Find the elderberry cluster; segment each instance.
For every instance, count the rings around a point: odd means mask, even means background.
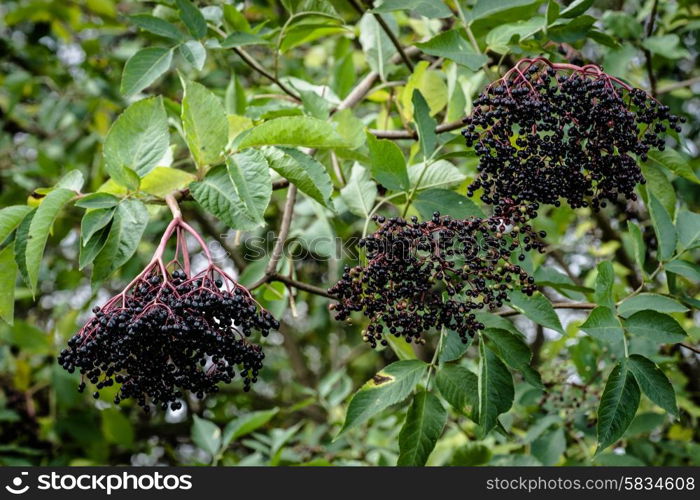
[[[445,328],[457,332],[465,344],[475,332],[484,328],[474,313],[485,308],[491,310],[501,307],[513,288],[518,288],[530,296],[535,290],[534,279],[518,265],[509,261],[516,253],[521,261],[526,250],[543,250],[544,232],[537,233],[527,222],[527,213],[516,206],[499,207],[499,214],[488,218],[455,219],[435,213],[430,221],[418,222],[414,216],[410,223],[400,218],[374,217],[381,227],[373,234],[361,240],[359,244],[366,252],[367,264],[345,269],[343,277],[328,291],[338,297],[338,303],[331,306],[337,320],[347,320],[353,311],[361,311],[370,321],[363,338],[374,348],[378,343],[387,346],[386,336],[402,337],[408,342],[424,343],[421,334],[426,330]]]
[[[117,404],[123,399],[132,398],[148,412],[150,403],[179,410],[184,391],[189,391],[201,399],[205,394],[217,392],[219,382],[230,383],[237,373],[243,378],[245,392],[255,382],[263,364],[264,354],[259,346],[246,339],[255,331],[264,336],[280,325],[269,312],[260,309],[247,290],[219,271],[211,267],[191,278],[181,269],[162,276],[156,267],[146,273],[128,290],[110,300],[103,308],[93,308],[94,315],[80,331],[69,340],[68,347],[61,352],[58,361],[69,372],[79,371],[83,378],[78,390],[83,391],[86,386],[85,379],[96,385],[95,399],[99,398],[99,389],[117,384],[121,386],[113,402]]]
[[[636,200],[634,190],[637,184],[645,182],[636,159],[645,160],[650,149],[664,150],[664,133],[671,129],[679,131],[682,119],[670,114],[668,107],[661,104],[643,90],[632,88],[593,65],[580,67],[566,64],[555,64],[543,59],[525,60],[520,62],[501,79],[490,85],[474,103],[474,113],[465,120],[466,127],[462,132],[469,147],[473,146],[480,160],[477,179],[467,188],[470,196],[482,188],[481,200],[493,205],[504,199],[523,204],[535,202],[560,206],[560,199],[564,199],[574,208],[590,206],[596,211],[619,198]]]

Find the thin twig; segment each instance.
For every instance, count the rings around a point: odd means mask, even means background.
[[[700,83],[700,76],[696,76],[688,79],[677,82],[672,83],[657,89],[657,94],[663,94],[671,92],[678,89],[691,86],[695,84]]]
[[[401,45],[398,39],[381,15],[378,13],[373,13],[373,15],[382,28],[390,39],[404,63],[411,72],[415,69],[413,64]]]
[[[652,96],[658,96],[656,78],[653,70],[652,57],[651,51],[646,48],[642,48],[645,55],[646,69],[648,77]],[[651,12],[645,26],[645,35],[647,39],[652,36],[654,29],[658,5],[658,0],[654,0]]]
[[[267,78],[277,85],[282,91],[299,102],[300,101],[300,97],[277,78],[266,70],[243,49],[239,47],[234,47],[233,50],[244,62],[254,70]]]
[[[174,219],[182,219],[182,214],[176,199],[177,192],[166,194],[165,199],[166,204],[170,210]]]
[[[295,185],[290,184],[285,203],[279,233],[271,254],[270,260],[266,266],[264,275],[254,284],[250,288],[251,290],[256,288],[269,281],[272,276],[276,273],[277,266],[282,256],[284,248],[291,224],[293,214],[293,210],[296,199],[297,189]]]
[[[273,181],[272,186],[272,190],[277,190],[286,188],[290,185],[290,181],[287,179],[281,179],[279,180]]]
[[[401,59],[411,72],[414,70],[414,66],[406,52],[401,45],[398,39],[381,15],[375,12],[371,12],[380,26],[389,38],[396,49]],[[352,7],[361,15],[365,14],[365,9],[355,0],[348,0]]]
[[[384,130],[370,129],[370,131],[375,137],[379,138],[395,140],[405,139],[414,140],[418,140],[418,135],[416,131],[408,130]],[[465,126],[463,120],[455,121],[438,125],[435,129],[435,133],[443,133],[453,131]]]
[[[371,71],[359,82],[343,100],[333,111],[334,112],[340,111],[352,107],[363,99],[370,91],[375,83],[379,78],[379,72]],[[411,46],[405,50],[406,54],[411,55],[417,54],[420,52],[418,48]],[[389,60],[393,63],[400,61],[400,56],[396,54]]]
[[[563,302],[555,302],[551,304],[554,309],[568,309],[591,310],[598,306],[594,303]],[[521,312],[516,310],[506,310],[494,313],[500,316],[505,317],[513,316],[521,314]]]
[[[688,345],[683,343],[679,343],[678,345],[693,352],[697,354],[700,354],[700,349],[693,346]]]
[[[332,299],[337,298],[324,289],[310,284],[298,281],[279,273],[273,273],[268,279],[267,281],[278,281],[288,286],[317,295]]]

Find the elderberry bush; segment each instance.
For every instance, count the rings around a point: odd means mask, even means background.
[[[338,297],[338,303],[331,305],[337,320],[347,320],[353,311],[361,311],[370,321],[363,338],[374,348],[379,343],[387,346],[386,336],[402,337],[408,342],[423,343],[422,332],[444,328],[457,332],[465,344],[479,330],[484,328],[475,313],[483,309],[494,310],[502,306],[510,290],[517,288],[530,296],[535,290],[534,279],[518,265],[509,261],[515,256],[524,261],[524,251],[543,250],[545,233],[537,233],[527,222],[527,214],[518,207],[510,205],[507,210],[500,206],[499,214],[488,218],[451,219],[436,212],[431,220],[419,223],[415,217],[410,222],[397,218],[375,217],[381,226],[375,233],[361,240],[359,244],[366,252],[367,264],[345,269],[342,278],[328,291]]]
[[[189,275],[189,257],[184,258],[184,268],[169,272],[163,262],[158,254],[149,266],[121,293],[112,298],[102,308],[94,307],[93,316],[82,329],[68,341],[68,347],[61,352],[58,361],[69,372],[79,371],[83,379],[78,387],[81,392],[86,388],[86,380],[96,385],[95,400],[99,397],[99,389],[121,384],[113,403],[132,397],[147,412],[152,404],[179,409],[186,390],[201,398],[206,394],[218,392],[218,382],[230,383],[237,374],[243,379],[245,392],[256,381],[263,364],[264,354],[261,348],[248,339],[255,331],[266,337],[270,330],[279,328],[279,324],[270,313],[260,308],[247,290],[212,263],[199,274]],[[178,225],[178,239],[182,249],[185,245]]]
[[[522,60],[503,77],[490,85],[474,102],[474,112],[465,121],[466,127],[463,131],[467,146],[474,147],[479,159],[478,176],[468,189],[470,197],[481,188],[484,203],[497,204],[503,200],[526,204],[534,202],[559,206],[563,198],[574,208],[590,206],[596,211],[621,198],[634,201],[636,184],[645,182],[637,160],[645,161],[650,149],[664,150],[664,133],[672,129],[679,132],[682,119],[670,114],[668,108],[642,90],[633,88],[594,65],[578,66],[555,63],[539,58]]]

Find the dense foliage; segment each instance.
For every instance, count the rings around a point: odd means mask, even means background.
[[[412,0],[88,1],[12,0],[0,4],[0,159],[0,464],[447,465],[700,465],[700,265],[700,74],[700,6],[694,0]]]

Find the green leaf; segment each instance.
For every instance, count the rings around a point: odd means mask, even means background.
[[[385,187],[391,190],[398,191],[407,191],[410,187],[410,183],[406,167],[405,159],[401,150],[394,142],[384,139],[378,139],[368,132],[367,137],[367,142],[370,154],[370,170],[374,178]]]
[[[594,302],[600,305],[610,308],[611,310],[615,308],[615,303],[613,295],[613,290],[615,275],[611,261],[602,261],[597,266],[597,274],[595,282]]]
[[[32,208],[26,205],[13,205],[15,206],[10,206],[0,209],[0,243],[4,242],[7,238],[19,225],[29,212],[31,212]]]
[[[348,148],[353,149],[357,149],[364,145],[366,139],[363,122],[353,114],[352,110],[348,108],[335,112],[332,117],[333,122],[339,135],[344,138],[348,144]]]
[[[127,62],[123,71],[120,89],[121,93],[127,96],[133,95],[143,90],[151,85],[162,75],[168,70],[172,61],[173,50],[159,47],[151,47],[138,50]]]
[[[221,445],[221,449],[227,448],[230,443],[241,437],[251,433],[268,423],[278,412],[279,408],[271,408],[273,409],[252,412],[244,415],[228,423],[224,430]]]
[[[450,30],[441,33],[425,42],[421,42],[414,44],[426,54],[438,57],[443,57],[451,60],[458,64],[471,70],[475,71],[488,62],[488,57],[483,54],[476,53],[473,48],[460,34],[458,30]]]
[[[52,336],[48,334],[45,330],[39,328],[18,318],[14,325],[9,330],[9,338],[7,338],[8,343],[17,347],[23,352],[27,354],[52,355],[53,348],[52,345]],[[3,334],[3,345],[6,345],[6,338]]]
[[[190,40],[179,46],[180,53],[193,67],[199,71],[203,69],[206,59],[207,53],[202,43],[196,40]]]
[[[98,231],[110,223],[116,210],[112,207],[110,208],[103,208],[88,210],[84,215],[81,222],[81,230],[80,234],[83,245]]]
[[[628,230],[631,236],[633,252],[633,256],[640,270],[644,270],[646,247],[642,232],[638,225],[630,220],[628,220]]]
[[[109,234],[103,248],[94,260],[94,266],[92,278],[93,283],[99,283],[108,277],[117,269],[124,265],[135,253],[148,222],[148,210],[142,202],[132,199],[128,199],[121,202],[117,208],[110,229]]]
[[[561,43],[572,43],[582,39],[588,35],[596,20],[594,17],[585,15],[576,17],[566,24],[558,24],[552,27],[548,31],[548,35],[551,40]]]
[[[14,320],[14,302],[16,281],[18,270],[14,255],[14,245],[9,245],[0,251],[0,269],[3,269],[0,273],[0,318],[12,326]]]
[[[660,344],[671,343],[677,343],[686,340],[686,332],[674,318],[668,315],[652,310],[646,310],[637,312],[623,321],[625,329],[631,334],[647,338]]]
[[[682,210],[678,213],[677,220],[678,247],[679,253],[700,246],[700,214],[694,213],[686,210]]]
[[[57,183],[55,184],[54,188],[63,188],[71,190],[77,193],[79,193],[82,188],[84,184],[84,177],[81,171],[73,169],[61,177]]]
[[[456,218],[483,217],[483,213],[479,207],[467,197],[445,189],[430,189],[418,193],[414,201],[414,205],[424,220],[430,219],[435,211],[439,212],[443,215],[448,215]]]
[[[683,276],[692,281],[700,282],[700,267],[696,264],[682,260],[674,260],[665,264],[664,267],[666,271],[682,275]]]
[[[346,204],[351,213],[361,217],[367,218],[372,210],[377,194],[377,187],[375,183],[371,181],[369,171],[360,165],[355,163],[352,168],[350,177],[340,193],[342,199]]]
[[[26,254],[26,250],[29,239],[28,238],[30,227],[33,219],[36,213],[37,209],[34,209],[28,212],[17,227],[14,246],[15,250],[15,260],[20,274],[25,283],[29,283],[29,279],[27,267]]]
[[[664,261],[668,261],[673,255],[676,247],[677,235],[671,218],[666,210],[652,193],[649,193],[650,202],[649,207],[653,225],[657,236],[658,245],[659,260]]]
[[[417,359],[415,352],[412,345],[404,341],[403,338],[395,337],[393,335],[389,335],[385,337],[391,349],[396,355],[399,360],[406,360]]]
[[[560,7],[557,2],[553,0],[549,0],[547,7],[546,14],[546,22],[548,26],[555,22],[559,15],[560,11]]]
[[[478,376],[466,368],[458,365],[444,365],[438,369],[435,380],[436,386],[446,401],[454,408],[461,413],[466,413],[467,407],[476,408],[478,405]]]
[[[196,415],[193,415],[193,424],[191,430],[191,436],[194,443],[200,448],[213,456],[216,455],[219,450],[221,443],[221,429],[214,423],[208,420],[202,418]]]
[[[647,412],[637,414],[625,433],[625,437],[631,437],[643,434],[648,434],[665,423],[666,419],[666,415],[658,413]]]
[[[690,53],[681,43],[680,37],[674,33],[669,34],[651,36],[645,38],[642,42],[642,46],[647,49],[653,54],[670,59],[680,59],[690,57]]]
[[[473,341],[473,336],[467,336],[467,341],[465,344],[457,332],[448,329],[445,332],[439,356],[439,362],[450,362],[461,358],[466,353]]]
[[[241,202],[242,211],[252,220],[260,224],[264,223],[264,213],[269,203],[272,192],[272,188],[268,162],[264,155],[258,150],[250,149],[231,156],[226,161],[229,175],[237,195]]]
[[[648,309],[663,313],[685,312],[689,310],[673,298],[653,293],[642,293],[625,299],[618,307],[618,312],[620,316],[625,317],[631,316],[637,312]]]
[[[245,91],[235,73],[232,72],[229,82],[226,88],[225,97],[225,108],[227,113],[240,115],[244,114],[247,106],[247,102],[245,94]]]
[[[490,341],[489,345],[494,351],[509,367],[522,373],[525,380],[533,386],[543,388],[540,374],[529,365],[532,359],[532,353],[528,345],[519,337],[507,330],[495,328],[487,328],[484,332],[484,337]]]
[[[195,200],[206,210],[215,216],[232,229],[249,230],[259,227],[259,223],[247,216],[243,203],[236,192],[225,166],[221,165],[211,170],[202,181],[195,182],[190,185],[190,190]]]
[[[418,185],[418,191],[429,189],[442,188],[446,188],[458,185],[464,181],[466,177],[461,171],[450,162],[446,160],[438,160],[433,162],[429,162],[426,169],[424,162],[412,165],[408,169],[409,180],[412,188]]]
[[[678,152],[672,149],[668,149],[663,151],[650,151],[648,154],[648,161],[656,164],[672,172],[676,175],[699,185],[700,180],[695,173],[688,160]]]
[[[430,115],[434,116],[447,106],[449,99],[448,92],[448,88],[445,82],[445,77],[444,73],[436,70],[430,69],[428,61],[421,61],[416,66],[413,72],[408,78],[405,86],[400,96],[400,103],[403,109],[401,110],[406,120],[413,121],[413,112],[414,112],[412,99],[414,90],[418,88],[425,99],[430,110]]]
[[[662,370],[654,363],[650,360],[638,354],[632,354],[629,359],[629,367],[643,393],[653,402],[671,414],[677,417],[678,415],[675,392],[671,383]]]
[[[205,36],[207,32],[207,28],[206,21],[200,10],[189,0],[174,0],[177,6],[179,11],[180,18],[188,29],[193,37],[199,39]]]
[[[276,147],[265,147],[260,150],[269,163],[270,167],[299,188],[304,193],[323,205],[330,208],[332,205],[330,200],[333,190],[332,182],[325,167],[310,156],[294,148]]]
[[[408,411],[406,419],[399,435],[399,455],[397,465],[402,466],[421,466],[425,465],[439,438],[447,421],[447,413],[438,398],[430,392],[421,391],[416,394]]]
[[[598,410],[597,436],[598,444],[597,454],[620,439],[634,418],[640,401],[640,392],[639,387],[626,361],[626,359],[617,364],[609,376],[602,395]]]
[[[487,35],[485,40],[489,49],[500,54],[505,54],[511,51],[510,45],[518,43],[536,34],[545,28],[545,19],[539,15],[530,19],[509,23],[501,24],[490,31]]]
[[[178,30],[176,26],[160,18],[144,14],[130,16],[129,18],[132,22],[142,29],[159,36],[167,38],[177,42],[180,42],[184,40],[184,35]]]
[[[247,32],[251,30],[251,28],[245,16],[236,6],[229,4],[223,4],[222,6],[225,23],[231,30]]]
[[[558,317],[549,300],[538,291],[530,297],[519,291],[515,291],[511,293],[509,298],[513,308],[517,310],[538,324],[564,334],[564,330]]]
[[[388,73],[388,68],[390,60],[396,51],[390,39],[372,14],[368,12],[363,15],[358,24],[360,34],[359,41],[371,69],[379,75],[382,81],[386,81]],[[396,23],[391,17],[386,16],[383,18],[393,32],[397,34]]]
[[[91,264],[104,247],[109,236],[111,225],[108,225],[101,229],[88,240],[84,242],[80,245],[79,254],[79,269],[81,270]]]
[[[641,164],[642,172],[646,182],[640,189],[641,195],[648,208],[650,201],[649,194],[653,194],[664,208],[665,208],[672,220],[675,214],[677,199],[674,186],[670,181],[666,173],[660,167],[655,164]]]
[[[244,149],[250,147],[270,145],[307,147],[312,148],[345,148],[353,146],[335,130],[334,123],[307,116],[285,116],[268,120],[239,134],[234,142],[234,146],[238,149]]]
[[[498,13],[519,7],[527,6],[539,3],[539,0],[477,0],[477,1],[470,14],[471,22],[493,16]]]
[[[206,165],[215,165],[221,162],[223,152],[228,142],[228,122],[223,104],[220,99],[204,86],[196,82],[183,81],[184,92],[181,115],[186,142],[196,163],[200,168]]]
[[[108,408],[100,412],[102,421],[101,424],[102,433],[106,442],[119,445],[126,448],[130,448],[133,444],[134,438],[134,430],[130,421],[123,413],[116,409]]]
[[[37,288],[39,271],[47,240],[53,224],[60,210],[71,200],[75,197],[75,193],[69,189],[59,188],[53,190],[44,198],[34,214],[28,232],[26,245],[25,256],[28,284],[32,290],[34,295]]]
[[[541,434],[537,439],[532,442],[531,447],[531,453],[536,458],[545,466],[551,466],[555,465],[566,450],[566,437],[563,429],[560,427]]]
[[[432,155],[435,150],[437,143],[437,136],[435,131],[436,123],[435,119],[430,116],[430,111],[427,102],[418,89],[413,90],[412,102],[414,107],[414,118],[419,138],[419,142],[423,156],[424,161],[427,161]]]
[[[560,16],[567,18],[574,18],[586,12],[594,2],[594,0],[574,0],[565,8],[561,11]]]
[[[139,177],[143,177],[154,168],[167,152],[169,144],[169,135],[167,117],[161,97],[155,97],[142,100],[132,104],[123,112],[110,128],[105,140],[103,153],[106,171],[115,181],[124,186],[129,187],[132,181],[124,169],[129,169],[135,172]]]
[[[481,427],[481,432],[485,435],[498,425],[498,416],[508,411],[512,407],[514,396],[514,389],[512,377],[507,368],[501,360],[484,342],[480,342],[480,352],[478,386],[478,415],[477,420]]]
[[[161,198],[174,191],[179,190],[184,188],[196,179],[194,175],[179,169],[168,167],[156,167],[140,181],[140,190],[144,192]]]
[[[613,346],[618,353],[624,351],[624,344],[625,340],[622,325],[612,309],[604,306],[599,306],[592,310],[587,319],[580,328],[592,337],[603,342],[605,342]]]
[[[107,208],[116,207],[119,203],[120,199],[110,193],[96,192],[98,193],[93,193],[81,198],[76,201],[75,206],[88,209]]]
[[[413,390],[423,376],[427,368],[427,364],[418,360],[406,360],[392,363],[379,372],[356,392],[351,399],[343,426],[338,436],[355,427],[365,422],[378,413],[387,408],[404,400]]]
[[[573,292],[592,293],[593,289],[576,284],[569,276],[550,267],[539,266],[534,274],[537,286],[544,287],[551,287],[570,298],[582,298],[581,294],[570,294]]]
[[[267,45],[271,43],[257,34],[241,32],[237,32],[229,35],[221,42],[221,48],[227,49],[229,48],[253,45]]]
[[[379,6],[372,9],[373,12],[382,13],[400,10],[407,10],[414,11],[419,15],[431,19],[440,18],[444,18],[452,16],[451,10],[441,1],[427,0],[384,0]]]

